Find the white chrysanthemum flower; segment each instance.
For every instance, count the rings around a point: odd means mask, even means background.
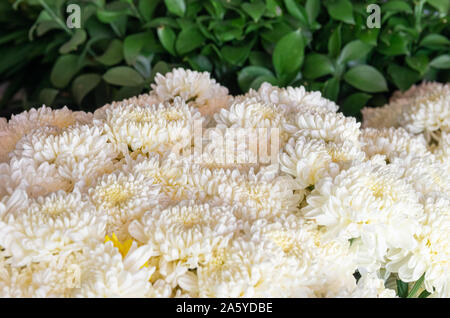
[[[287,106],[290,112],[296,112],[304,110],[327,111],[337,112],[338,106],[333,102],[321,96],[321,93],[317,91],[313,92],[307,92],[304,86],[296,87],[279,88],[268,83],[263,83],[257,91],[250,89],[248,93],[242,97],[237,96],[237,99],[249,98],[255,98],[266,103],[273,103],[279,105],[283,105]]]
[[[425,214],[420,218],[421,226],[421,230],[416,236],[418,243],[414,249],[409,251],[393,250],[388,254],[389,262],[387,265],[387,269],[393,272],[398,272],[398,275],[402,281],[409,282],[417,281],[423,275],[425,275],[424,281],[426,289],[432,293],[435,289],[435,295],[442,297],[450,297],[450,273],[449,269],[450,251],[450,197],[436,193],[432,193],[425,201]]]
[[[230,99],[227,88],[223,87],[210,77],[210,74],[206,72],[198,72],[179,68],[167,73],[164,76],[158,73],[155,78],[155,84],[151,85],[153,91],[149,94],[156,96],[160,101],[171,102],[177,97],[181,97],[185,102],[199,110],[202,115],[208,116],[213,114],[222,108],[226,107]]]
[[[446,166],[447,166],[447,170],[450,174],[450,133],[444,133],[444,131],[441,135],[441,139],[439,141],[438,145],[432,149],[433,153],[438,161],[439,161]]]
[[[53,110],[48,107],[44,106],[37,109],[33,108],[18,115],[13,115],[6,126],[4,121],[0,130],[0,162],[8,160],[8,153],[14,149],[17,142],[19,140],[34,129],[46,126],[52,126],[63,129],[75,124],[79,124],[90,123],[92,120],[92,114],[79,111],[78,112],[74,112],[65,107],[61,109]]]
[[[200,266],[197,270],[199,293],[199,297],[281,297],[281,295],[288,296],[289,290],[282,289],[279,278],[286,274],[287,268],[283,267],[284,256],[278,250],[272,249],[268,245],[263,242],[249,241],[242,237],[238,237],[230,242],[230,246],[215,251],[209,262]]]
[[[59,175],[73,185],[79,182],[86,184],[90,184],[98,176],[102,174],[113,170],[114,160],[118,155],[113,146],[109,143],[107,138],[99,127],[92,127],[85,125],[73,126],[65,130],[60,132],[47,129],[43,130],[39,130],[24,137],[17,143],[16,148],[10,155],[14,158],[32,160],[37,167],[46,162],[57,170]]]
[[[317,183],[313,192],[306,198],[308,205],[301,210],[307,218],[315,220],[318,224],[326,227],[327,235],[332,238],[336,237],[345,240],[355,239],[361,241],[363,247],[372,252],[374,262],[382,261],[389,248],[399,248],[407,250],[413,249],[416,243],[414,237],[418,230],[418,218],[423,212],[423,208],[419,203],[419,199],[413,187],[401,178],[401,169],[394,165],[385,165],[369,161],[354,166],[341,172],[336,178],[327,177],[322,179]]]
[[[402,105],[403,109],[399,120],[400,124],[412,133],[423,133],[428,140],[432,139],[439,140],[439,131],[446,132],[450,132],[450,84],[433,83],[429,82],[425,82],[420,85],[413,85],[410,89],[403,93],[398,92],[394,97],[394,103],[398,103]]]
[[[188,185],[198,191],[197,197],[204,202],[213,199],[217,199],[230,205],[238,205],[250,214],[245,217],[246,213],[241,216],[244,218],[263,217],[271,217],[296,211],[297,206],[301,199],[300,194],[294,192],[299,188],[297,184],[291,176],[280,176],[277,174],[260,172],[256,175],[251,169],[249,173],[241,173],[237,170],[215,170],[204,168],[199,169],[193,169],[189,176]]]
[[[200,262],[208,262],[212,254],[214,249],[223,248],[228,242],[236,230],[238,225],[231,206],[223,206],[197,205],[192,202],[186,202],[161,211],[157,210],[147,212],[142,218],[140,222],[136,221],[129,225],[129,230],[132,236],[141,242],[148,244],[154,248],[156,255],[160,255],[168,261],[182,260],[191,268],[196,268]]]
[[[0,222],[0,244],[10,257],[9,262],[16,266],[26,265],[33,262],[48,261],[56,254],[66,255],[81,248],[87,240],[102,240],[105,234],[106,218],[97,213],[95,208],[87,198],[78,192],[66,193],[61,191],[48,196],[28,200],[26,208],[15,211],[10,211]]]
[[[417,156],[425,156],[429,154],[426,141],[422,135],[415,136],[410,134],[402,128],[382,128],[378,129],[374,128],[366,128],[362,130],[360,140],[362,144],[362,148],[369,158],[373,157],[375,155],[385,155],[390,162],[394,157]]]
[[[138,247],[134,241],[126,256],[123,256],[115,246],[110,242],[103,244],[95,244],[87,245],[85,250],[83,251],[82,270],[78,285],[72,292],[71,297],[97,297],[146,297],[152,294],[152,285],[150,281],[151,276],[154,271],[154,267],[145,266],[147,261],[152,255],[152,248],[146,245]]]
[[[157,155],[148,157],[140,155],[134,160],[130,158],[126,158],[121,170],[136,175],[142,175],[153,180],[154,184],[157,184],[161,186],[161,192],[167,199],[167,204],[188,199],[193,197],[193,192],[187,184],[188,174],[186,163],[174,156],[170,156],[166,158],[162,158]],[[161,199],[158,204],[164,204]]]
[[[334,176],[340,171],[340,167],[343,167],[356,160],[361,161],[365,160],[365,154],[358,147],[354,146],[352,142],[346,141],[340,145],[333,142],[327,142],[322,139],[314,139],[307,137],[300,136],[297,138],[291,138],[283,151],[280,155],[281,172],[282,171],[294,177],[296,181],[302,189],[313,185],[319,180],[325,176],[329,175]]]
[[[99,212],[107,217],[107,222],[106,233],[109,234],[115,233],[121,241],[130,237],[128,230],[128,226],[133,220],[138,218],[144,214],[147,210],[157,207],[162,202],[168,200],[162,195],[160,195],[160,187],[153,178],[148,178],[141,174],[123,173],[119,171],[100,177],[97,181],[88,191],[89,197]]]
[[[355,280],[353,275],[357,266],[354,260],[354,256],[350,251],[348,241],[330,240],[326,241],[322,239],[323,235],[314,223],[305,221],[304,219],[294,215],[278,218],[272,222],[262,219],[258,220],[248,229],[252,234],[253,239],[257,241],[265,241],[281,251],[285,258],[282,266],[286,272],[285,281],[285,292],[304,289],[311,291],[310,297],[330,297],[341,291],[355,289]],[[288,281],[294,283],[289,286]],[[302,295],[294,295],[299,297]]]
[[[421,198],[432,192],[443,192],[450,196],[450,171],[446,168],[449,166],[437,160],[433,155],[420,157],[410,156],[402,158],[394,158],[392,159],[395,164],[403,169],[402,177],[408,182],[413,185]]]
[[[346,141],[349,141],[359,146],[358,140],[360,133],[360,123],[358,123],[354,117],[345,117],[342,113],[324,112],[322,113],[311,111],[303,112],[297,114],[295,122],[292,132],[296,136],[302,136],[319,139],[329,142],[330,141],[337,143],[342,143]]]
[[[400,104],[390,103],[392,104],[387,104],[381,107],[364,107],[361,111],[363,118],[362,128],[388,128],[392,127],[396,128],[400,126],[399,121],[399,117],[402,111],[402,107]]]
[[[378,277],[377,273],[366,273],[359,278],[356,288],[350,292],[344,291],[338,294],[337,297],[354,298],[397,298],[395,289],[386,288],[384,280]]]
[[[103,126],[106,134],[110,142],[117,147],[124,154],[128,154],[130,150],[134,152],[138,151],[146,154],[152,152],[163,154],[167,152],[179,153],[184,148],[190,148],[193,140],[194,130],[195,125],[202,127],[203,119],[200,114],[195,108],[188,106],[186,103],[177,97],[172,104],[163,104],[148,106],[122,105],[115,107],[111,107],[100,113],[95,113],[95,121],[96,125]]]

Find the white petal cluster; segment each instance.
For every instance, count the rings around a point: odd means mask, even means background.
[[[280,88],[266,83],[244,95],[232,96],[208,74],[176,68],[163,76],[158,73],[149,93],[105,105],[91,114],[43,106],[6,119],[0,117],[0,297],[396,297],[394,282],[398,279],[411,284],[423,280],[420,291],[428,291],[432,297],[450,297],[450,104],[449,84],[424,83],[402,93],[395,93],[389,104],[379,108],[365,108],[363,124],[338,112],[338,106],[315,92],[307,92],[304,87]]]

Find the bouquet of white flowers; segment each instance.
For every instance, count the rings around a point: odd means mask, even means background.
[[[66,108],[55,110],[43,106],[0,121],[0,296],[7,297],[397,297],[395,283],[414,285],[409,296],[450,297],[450,84],[425,83],[393,96],[390,103],[380,108],[365,108],[363,124],[338,112],[338,106],[315,92],[308,92],[302,87],[279,88],[266,83],[242,96],[232,96],[207,73],[176,69],[164,76],[158,74],[150,93],[104,106],[93,113],[75,112]]]

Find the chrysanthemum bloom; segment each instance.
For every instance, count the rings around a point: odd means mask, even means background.
[[[106,233],[110,234],[114,233],[122,240],[130,237],[128,230],[128,225],[135,219],[143,215],[148,209],[157,208],[161,201],[166,201],[166,197],[160,196],[160,187],[153,178],[146,177],[142,174],[124,173],[117,171],[103,176],[98,179],[88,191],[88,195],[100,214],[105,215],[107,220]]]
[[[209,261],[213,250],[226,246],[236,230],[238,225],[236,218],[233,213],[233,208],[227,205],[219,206],[211,206],[207,204],[201,205],[197,205],[193,202],[183,202],[175,206],[161,211],[157,210],[147,212],[142,218],[141,222],[136,221],[131,224],[129,228],[131,235],[139,241],[148,244],[153,247],[155,251],[155,255],[160,255],[168,261],[182,260],[187,264],[189,268],[196,268],[199,263]]]
[[[163,154],[167,152],[180,152],[183,148],[190,147],[193,140],[194,128],[195,123],[202,125],[203,120],[200,113],[194,108],[187,105],[181,98],[177,98],[170,104],[161,104],[148,106],[122,105],[115,107],[111,107],[99,113],[95,113],[94,123],[103,128],[110,142],[114,145],[124,154],[128,154],[129,151],[136,152],[140,152],[146,154],[152,152]]]
[[[398,272],[399,278],[406,282],[412,282],[418,280],[423,274],[426,289],[430,292],[435,292],[435,296],[446,297],[450,297],[450,273],[449,269],[450,251],[450,197],[437,193],[432,193],[425,201],[425,214],[420,217],[421,228],[416,237],[418,243],[414,249],[408,251],[398,250],[393,250],[388,253],[389,262],[387,265],[387,269],[393,272]]]
[[[392,128],[382,128],[378,129],[372,128],[368,128],[362,129],[360,140],[363,146],[363,149],[369,158],[375,155],[385,155],[389,161],[396,157],[417,156],[426,156],[430,154],[427,147],[427,143],[423,135],[412,135],[402,128]]]
[[[21,266],[28,265],[34,262],[49,261],[55,254],[66,255],[83,247],[86,241],[98,239],[102,240],[105,234],[106,218],[96,211],[95,207],[88,199],[85,194],[81,194],[77,191],[67,194],[61,190],[46,197],[40,197],[36,199],[28,199],[25,208],[10,211],[0,219],[0,243],[9,257],[8,261],[15,266]]]
[[[155,84],[151,84],[152,90],[150,94],[157,97],[161,102],[170,102],[174,101],[176,97],[181,97],[185,102],[199,110],[202,115],[208,116],[213,114],[220,109],[226,107],[230,99],[227,88],[223,87],[210,77],[210,74],[206,72],[201,73],[199,72],[179,68],[167,73],[164,76],[158,73],[155,78]]]
[[[66,107],[61,109],[53,110],[48,107],[44,106],[38,109],[33,108],[18,115],[13,115],[6,125],[5,119],[0,126],[0,162],[8,161],[8,153],[14,149],[17,142],[21,137],[35,129],[47,126],[51,126],[63,129],[68,127],[77,123],[88,123],[92,121],[92,114],[81,112],[72,112]]]
[[[311,195],[306,198],[308,205],[301,209],[305,216],[326,227],[326,235],[331,238],[339,238],[345,240],[355,239],[361,243],[359,253],[363,255],[365,250],[370,251],[373,259],[371,264],[363,264],[371,268],[380,266],[389,248],[413,249],[416,244],[414,236],[419,230],[418,218],[423,212],[423,208],[413,187],[402,179],[399,167],[392,165],[384,165],[379,162],[367,162],[358,164],[342,172],[334,178],[330,177],[323,178],[317,183]]]
[[[307,92],[304,86],[296,87],[279,88],[268,83],[263,83],[257,91],[250,89],[248,93],[243,96],[239,96],[235,99],[240,99],[255,98],[259,101],[266,103],[271,103],[286,107],[287,107],[289,113],[296,113],[296,112],[308,110],[337,112],[338,107],[334,102],[322,97],[320,92]]]
[[[363,110],[364,120],[366,127],[379,127],[401,126],[413,134],[423,133],[428,142],[439,141],[441,132],[450,132],[450,100],[448,97],[450,93],[450,85],[431,82],[425,82],[419,85],[414,85],[404,93],[398,92],[392,97],[390,103],[381,108],[372,108]]]

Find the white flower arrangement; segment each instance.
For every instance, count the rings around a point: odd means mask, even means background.
[[[73,112],[66,108],[54,110],[44,106],[0,121],[0,297],[397,297],[391,282],[398,279],[411,284],[421,280],[420,291],[433,297],[450,297],[450,84],[425,83],[393,96],[389,104],[379,108],[364,108],[362,127],[354,118],[338,113],[338,106],[315,92],[307,92],[304,87],[282,89],[266,83],[242,96],[232,96],[207,73],[176,69],[164,76],[158,74],[149,93],[103,106],[93,113]]]

